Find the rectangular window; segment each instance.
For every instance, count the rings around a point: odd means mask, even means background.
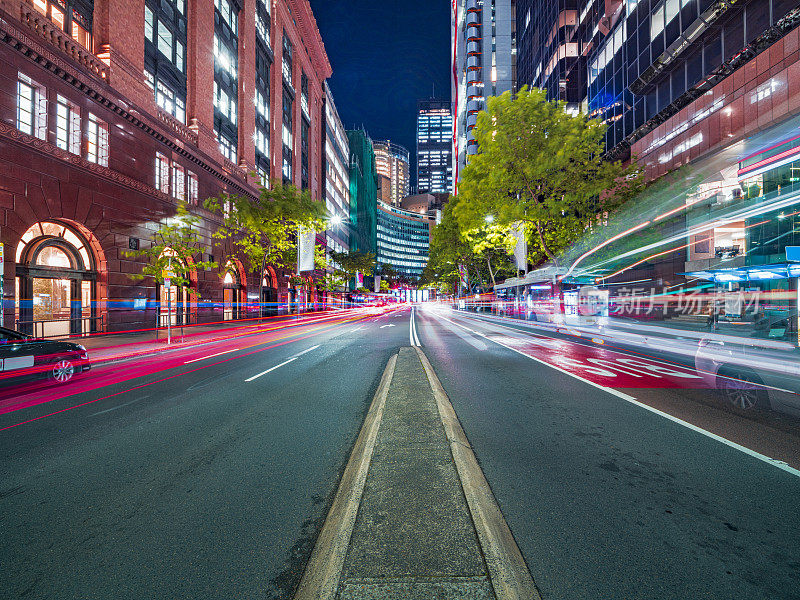
[[[46,93],[44,87],[38,84],[25,75],[20,73],[18,77],[17,106],[17,128],[23,132],[43,140],[47,140],[47,108]]]
[[[91,35],[88,30],[78,23],[77,21],[73,20],[71,24],[71,35],[74,40],[85,48],[90,51],[92,50]]]
[[[172,33],[163,22],[159,21],[158,24],[158,38],[157,45],[158,49],[168,60],[173,61],[173,37]]]
[[[50,15],[51,19],[60,29],[65,30],[65,15],[63,11],[58,8],[54,5],[50,5]]]
[[[169,194],[169,188],[170,166],[169,159],[164,155],[157,152],[156,154],[155,171],[155,187],[164,194]]]
[[[56,115],[56,145],[63,150],[69,151],[74,154],[80,154],[80,138],[81,128],[80,113],[78,107],[62,96],[57,96]]]
[[[87,127],[87,160],[102,166],[108,166],[109,150],[109,132],[107,123],[101,120],[93,113],[89,113]]]
[[[219,147],[220,151],[224,157],[231,161],[235,163],[237,158],[236,147],[234,142],[228,139],[223,136],[219,136]]]
[[[187,176],[188,200],[188,204],[196,206],[199,200],[198,191],[198,179],[196,174],[188,170]]]
[[[215,7],[219,12],[223,20],[228,26],[234,35],[238,35],[237,19],[238,13],[236,9],[230,5],[229,0],[215,0]]]
[[[173,162],[172,169],[172,194],[175,199],[182,202],[186,201],[185,190],[185,172],[183,167]]]
[[[266,121],[269,121],[269,106],[266,97],[262,94],[260,90],[256,90],[254,103],[255,102],[256,109],[256,113],[264,117]]]
[[[47,0],[33,0],[34,8],[42,14],[45,15],[47,14]]]
[[[154,16],[152,11],[149,7],[145,5],[144,12],[145,10],[145,38],[148,40],[153,41],[154,35]]]
[[[653,40],[663,31],[664,27],[664,7],[662,4],[657,10],[653,11],[651,18],[651,40]]]
[[[293,51],[292,45],[284,29],[283,40],[283,51],[282,70],[284,79],[290,84],[292,83]]]
[[[176,40],[175,45],[175,64],[176,68],[182,72],[184,71],[184,62],[185,52],[184,45],[180,42]]]

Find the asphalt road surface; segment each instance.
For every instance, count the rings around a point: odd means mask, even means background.
[[[0,598],[288,598],[292,596],[386,363],[399,347],[412,344],[408,307],[385,314],[361,314],[309,321],[199,346],[103,365],[65,388],[34,387],[0,393]],[[415,308],[417,336],[444,386],[544,599],[800,599],[800,469],[798,428],[789,421],[744,417],[721,408],[688,366],[608,350],[491,323],[447,309]],[[788,462],[783,469],[765,456]]]
[[[240,339],[243,350],[202,360],[195,359],[222,351],[210,345],[178,366],[0,415],[0,448],[0,598],[110,598],[288,598],[297,584],[343,467],[389,356],[408,340],[408,311],[357,321],[305,327],[276,342],[280,332],[259,336]],[[81,385],[114,372],[120,379],[133,368],[130,362],[94,370]]]

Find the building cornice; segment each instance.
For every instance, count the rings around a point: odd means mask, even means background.
[[[0,40],[16,51],[69,84],[76,90],[146,133],[188,160],[194,163],[201,169],[211,174],[233,191],[256,198],[258,193],[245,183],[245,174],[237,167],[229,172],[217,168],[195,148],[188,150],[187,146],[196,146],[198,136],[191,129],[164,115],[159,119],[118,96],[107,82],[109,75],[103,77],[67,58],[62,58],[48,48],[47,38],[44,45],[23,31],[24,24],[0,9]]]
[[[321,80],[329,78],[332,73],[332,68],[329,61],[322,38],[320,33],[312,10],[308,0],[287,0],[287,4],[291,7],[291,14],[295,16],[298,28],[308,50],[313,68]]]

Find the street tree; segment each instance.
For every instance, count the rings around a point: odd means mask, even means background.
[[[202,260],[203,243],[199,228],[201,218],[189,212],[185,203],[179,203],[175,216],[165,220],[154,233],[149,247],[125,251],[125,257],[146,259],[140,273],[133,273],[128,276],[137,282],[151,276],[159,284],[164,284],[164,273],[168,271],[172,273],[171,284],[177,287],[191,288],[191,271],[217,268],[217,262]],[[194,288],[193,293],[199,297],[199,291]]]
[[[325,228],[326,209],[324,203],[314,201],[308,191],[300,191],[294,186],[272,181],[271,187],[261,187],[260,196],[256,199],[234,194],[223,193],[204,202],[204,206],[211,211],[223,214],[223,223],[212,236],[224,244],[229,256],[243,256],[249,264],[250,270],[256,272],[264,265],[292,270],[296,267],[298,231],[302,228],[320,231]],[[315,257],[315,263],[319,263],[319,257]]]
[[[499,276],[507,277],[516,273],[509,256],[513,252],[516,240],[510,227],[487,222],[485,219],[475,227],[465,230],[455,216],[461,201],[461,195],[450,199],[443,211],[441,222],[434,227],[429,246],[429,259],[422,278],[423,283],[427,285],[436,284],[442,291],[456,290],[460,279],[459,266],[466,270],[470,280],[482,286],[495,285]]]
[[[348,279],[355,277],[358,272],[367,275],[371,274],[376,265],[376,261],[374,253],[357,251],[347,252],[341,252],[331,251],[329,254],[335,270],[337,270]]]
[[[490,217],[497,226],[510,227],[522,222],[532,234],[534,248],[557,265],[557,253],[571,245],[600,214],[612,212],[641,190],[641,172],[634,164],[628,167],[603,159],[605,125],[582,114],[567,113],[564,102],[549,102],[543,90],[525,87],[514,96],[507,92],[498,97],[489,98],[487,110],[480,113],[474,131],[480,152],[472,156],[462,172],[455,215],[462,229],[468,231],[478,229]]]

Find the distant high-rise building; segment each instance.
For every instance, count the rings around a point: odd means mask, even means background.
[[[349,239],[349,250],[375,254],[377,249],[377,220],[378,176],[376,170],[375,154],[372,141],[364,130],[347,130],[350,156],[350,170],[349,174],[350,192],[350,219],[351,229]]]
[[[387,141],[374,141],[373,146],[378,174],[382,183],[382,177],[389,178],[389,192],[387,197],[384,186],[382,197],[395,206],[399,206],[402,199],[409,194],[410,182],[410,155],[408,150],[403,146]]]
[[[452,156],[453,126],[451,108],[449,101],[431,99],[418,102],[417,131],[417,194],[434,193],[448,193],[452,188],[452,175],[453,171]]]
[[[478,153],[477,143],[472,131],[477,121],[477,113],[486,108],[486,98],[512,90],[514,86],[515,57],[515,0],[454,0],[451,21],[451,39],[453,43],[451,94],[454,124],[453,149],[453,186],[455,191],[460,171],[465,166],[468,155]]]
[[[377,209],[377,253],[376,258],[378,265],[389,265],[406,278],[414,280],[420,277],[429,257],[429,246],[431,229],[435,222],[425,214],[419,214],[378,202]]]

